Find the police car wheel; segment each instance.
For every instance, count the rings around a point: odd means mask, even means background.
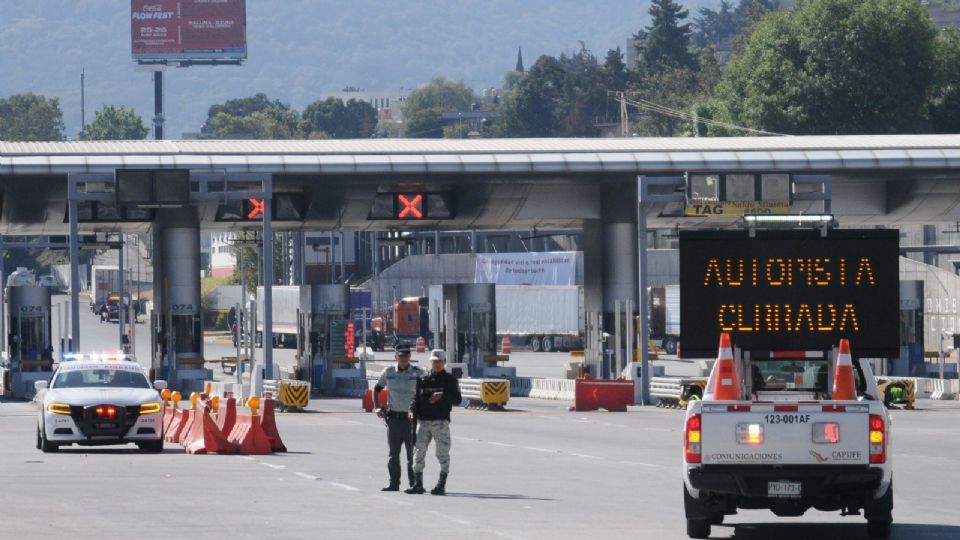
[[[163,448],[163,439],[159,439],[154,441],[138,442],[137,445],[140,450],[144,452],[151,453],[158,453],[162,452]]]
[[[38,448],[44,453],[51,453],[59,451],[59,447],[57,444],[51,443],[47,440],[46,436],[43,430],[38,427]]]
[[[710,535],[711,525],[709,520],[701,519],[687,519],[687,534],[690,538],[699,539],[707,539]]]

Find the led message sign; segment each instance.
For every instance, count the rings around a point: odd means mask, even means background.
[[[448,193],[405,192],[401,193],[378,193],[375,197],[369,216],[370,220],[396,220],[407,221],[450,219],[454,217],[452,207],[452,195]]]
[[[735,346],[755,351],[826,350],[836,346],[841,338],[850,338],[854,355],[870,357],[893,357],[899,354],[899,305],[898,232],[894,230],[830,230],[825,238],[816,230],[757,230],[753,238],[745,231],[680,231],[681,353],[684,358],[716,356],[720,332],[730,332]]]

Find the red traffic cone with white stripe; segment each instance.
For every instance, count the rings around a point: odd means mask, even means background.
[[[836,365],[831,396],[833,400],[857,400],[857,394],[849,342],[848,339],[841,339],[839,345],[839,352]]]
[[[718,356],[708,380],[704,400],[716,400],[735,401],[741,399],[741,389],[739,377],[733,355],[730,336],[728,333],[721,333]]]

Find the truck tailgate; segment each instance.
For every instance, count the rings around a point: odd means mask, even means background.
[[[702,404],[702,464],[707,465],[867,465],[869,461],[869,407],[865,405],[824,402],[815,404],[758,404],[744,403]]]

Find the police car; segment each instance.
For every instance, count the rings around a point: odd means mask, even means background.
[[[157,380],[151,385],[145,372],[130,356],[118,355],[114,356],[93,354],[85,356],[75,355],[66,357],[49,381],[36,381],[37,400],[40,406],[37,433],[37,448],[46,453],[55,452],[62,446],[74,444],[81,445],[106,445],[134,443],[142,450],[149,452],[161,452],[163,447],[162,432],[162,405],[158,390],[166,388],[166,381]]]

